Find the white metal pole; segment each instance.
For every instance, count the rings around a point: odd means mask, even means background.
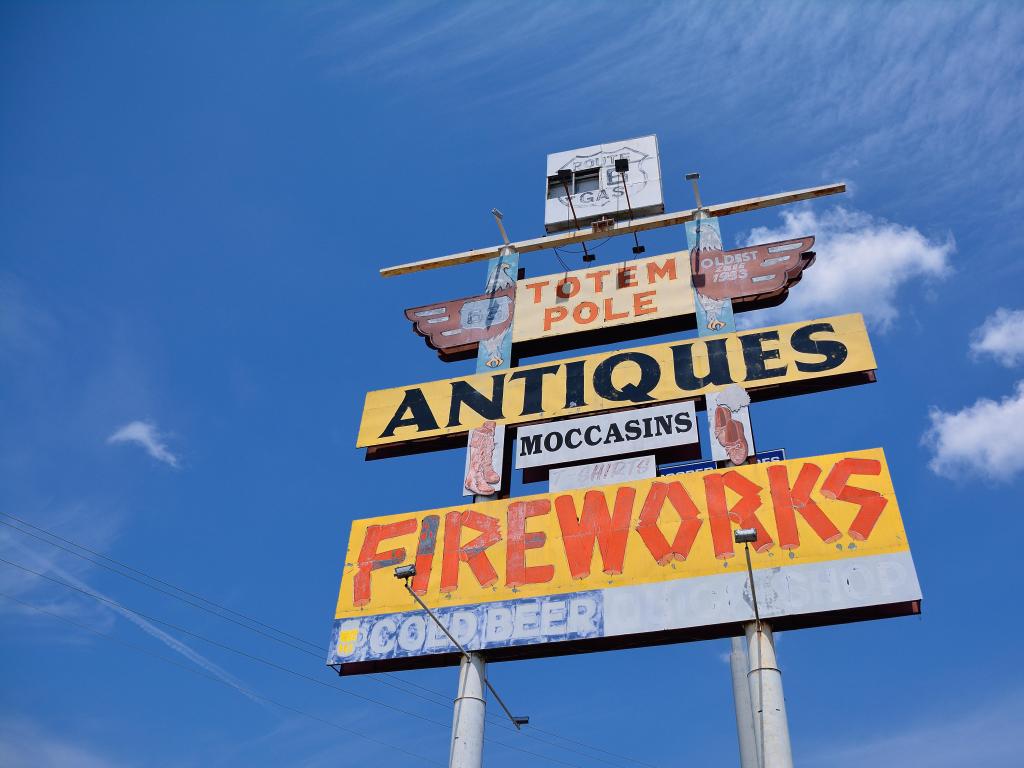
[[[741,637],[732,637],[731,642],[730,664],[732,676],[736,724],[739,748],[741,768],[758,768],[753,713],[748,677],[749,667],[745,640]]]
[[[485,662],[479,654],[471,653],[461,659],[458,695],[454,703],[453,724],[449,768],[481,768],[484,738],[485,716],[485,703],[484,692],[486,669]]]
[[[773,634],[769,625],[762,620],[745,624],[745,630],[749,671],[748,676],[749,694],[753,707],[755,742],[761,768],[792,768],[793,763],[780,669],[777,663]]]

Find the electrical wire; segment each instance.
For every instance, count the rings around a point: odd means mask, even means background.
[[[4,516],[34,530],[83,550],[108,562],[258,625],[318,649],[318,644],[276,628],[253,617],[222,605],[64,537],[8,513],[0,512]],[[448,726],[372,698],[363,696],[340,687],[326,684],[322,681],[227,646],[178,626],[145,615],[62,581],[1,558],[4,562],[99,600],[115,604],[119,607],[156,623],[160,623],[204,641],[232,651],[286,672],[303,677],[319,685],[331,688],[439,725]],[[0,520],[0,524],[48,544],[175,599],[297,650],[320,659],[324,655],[294,645],[223,615],[193,601],[181,597],[40,536]],[[397,676],[393,673],[382,673],[394,683],[372,675],[369,679],[437,706],[450,707],[450,700],[445,694]],[[651,764],[579,741],[530,725],[529,730],[563,740],[571,744],[639,765],[656,768]],[[546,745],[608,764],[615,764],[601,758],[586,754],[540,737],[533,733],[522,733],[527,737]],[[517,732],[495,716],[488,715],[486,719],[504,730]],[[438,701],[409,690],[404,686],[411,686],[443,700]],[[489,739],[493,743],[511,749],[519,748]]]
[[[353,729],[311,714],[299,709],[233,684],[209,673],[152,651],[140,645],[119,638],[51,611],[21,600],[6,593],[0,592],[0,596],[33,610],[65,622],[103,638],[207,679],[212,680],[233,689],[239,690],[256,700],[262,701],[314,721],[343,731],[357,737],[427,762],[436,765],[444,764],[390,742],[378,739]]]
[[[1,557],[1,562],[69,589],[73,590],[93,599],[110,605],[118,609],[138,616],[150,622],[164,626],[188,636],[277,670],[324,687],[429,723],[446,728],[449,724],[391,704],[326,682],[205,636],[178,625],[141,612],[111,599]],[[573,768],[582,768],[581,766],[492,739],[490,743]]]

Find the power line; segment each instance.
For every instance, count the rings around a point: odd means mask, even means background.
[[[126,570],[158,583],[272,631],[319,649],[320,645],[265,623],[251,616],[227,607],[67,538],[8,513],[0,511],[0,515],[16,521],[20,524],[70,545]],[[275,637],[178,595],[149,583],[99,561],[4,521],[0,520],[1,524],[147,587],[296,650],[321,659],[323,653],[311,651]],[[4,562],[99,600],[112,603],[126,610],[204,641],[249,657],[283,671],[306,678],[319,685],[328,687],[433,723],[448,726],[377,700],[296,672],[222,644],[178,626],[148,616],[67,583],[0,558]],[[402,678],[392,673],[383,673],[389,680],[374,676],[369,679],[437,706],[450,707],[448,697],[443,693]],[[571,744],[649,768],[656,768],[651,764],[579,741],[530,725],[529,730],[566,741]],[[546,745],[605,763],[608,761],[559,744],[530,733],[522,733],[527,737]],[[490,713],[487,718],[492,724],[512,732],[516,731]],[[411,690],[404,686],[416,688],[444,700],[437,701]],[[512,749],[519,748],[489,739],[492,743]]]
[[[170,622],[165,621],[128,607],[123,604],[7,559],[0,557],[0,561],[26,572],[82,594],[95,600],[105,603],[154,623],[162,625],[191,637],[257,662],[269,667],[330,689],[423,721],[446,728],[448,724],[374,698],[331,684],[263,658],[205,636]],[[573,768],[582,768],[575,764],[492,739],[490,743]]]
[[[233,689],[239,690],[255,699],[271,704],[285,710],[320,723],[333,727],[374,743],[403,753],[409,756],[437,765],[443,764],[400,746],[365,734],[356,730],[322,718],[231,683],[209,673],[152,651],[140,645],[126,641],[56,613],[24,601],[0,591],[0,596],[33,610],[50,616],[123,646],[127,647],[199,676],[212,680]]]

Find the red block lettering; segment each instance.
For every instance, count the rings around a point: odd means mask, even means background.
[[[716,559],[725,559],[734,556],[732,529],[731,522],[736,522],[740,528],[754,528],[757,532],[757,538],[754,544],[755,550],[759,552],[769,549],[775,543],[754,512],[761,506],[760,492],[763,488],[734,470],[720,474],[708,474],[704,479],[709,521]],[[727,487],[739,494],[741,498],[730,509],[728,505],[725,492]]]
[[[687,558],[702,523],[696,506],[680,483],[677,481],[669,483],[653,483],[643,504],[636,529],[656,562],[660,565],[665,565],[676,559],[683,561]],[[666,497],[670,502],[681,520],[671,546],[658,526],[658,522]]]
[[[416,574],[411,581],[411,588],[416,594],[421,595],[425,594],[428,588],[434,554],[436,550],[438,528],[440,519],[438,515],[428,515],[422,519],[415,561]]]
[[[823,496],[855,504],[861,507],[848,529],[849,536],[857,540],[862,541],[867,539],[888,502],[887,498],[875,491],[846,485],[851,475],[879,476],[881,472],[881,463],[875,459],[844,458],[835,465],[820,489]]]
[[[811,498],[811,493],[822,471],[819,466],[806,462],[801,468],[794,486],[790,487],[787,469],[784,465],[770,465],[767,470],[780,547],[785,550],[798,548],[800,542],[795,513],[799,512],[804,519],[824,542],[831,543],[841,537],[841,532]]]
[[[459,568],[460,562],[466,562],[479,583],[483,587],[487,587],[498,581],[498,575],[486,554],[485,549],[501,540],[499,520],[470,509],[461,512],[455,511],[446,514],[440,590],[445,593],[451,593],[458,588]],[[471,528],[481,534],[465,545],[461,545],[462,527]]]
[[[406,555],[406,548],[397,548],[382,552],[376,551],[382,541],[413,533],[418,525],[414,517],[402,521],[380,525],[371,525],[367,527],[360,551],[356,574],[353,580],[353,605],[359,607],[369,604],[371,597],[371,575],[374,570],[402,563]]]
[[[542,532],[526,532],[526,520],[531,517],[548,514],[550,510],[550,503],[547,499],[527,502],[516,502],[509,505],[507,514],[508,526],[506,586],[516,587],[528,584],[545,583],[553,579],[554,565],[526,566],[526,550],[543,547],[546,540],[546,534]]]
[[[600,491],[587,491],[584,497],[582,513],[578,518],[571,494],[555,498],[555,506],[571,575],[575,579],[583,579],[590,575],[595,538],[601,554],[604,573],[611,575],[622,573],[625,552],[635,495],[633,488],[624,487],[617,489],[613,514],[610,515],[604,493]]]

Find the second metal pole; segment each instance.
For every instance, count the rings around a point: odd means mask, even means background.
[[[749,669],[748,676],[749,694],[753,707],[755,742],[761,768],[792,768],[793,762],[781,676],[776,657],[773,633],[765,621],[746,623],[745,630]]]
[[[454,703],[453,724],[449,764],[449,768],[481,768],[484,738],[485,716],[485,704],[484,693],[486,670],[485,662],[479,654],[471,653],[461,659],[458,694]]]
[[[741,637],[732,637],[731,642],[730,664],[733,688],[736,724],[740,756],[740,768],[758,768],[752,705],[748,680],[749,666],[745,639]]]

